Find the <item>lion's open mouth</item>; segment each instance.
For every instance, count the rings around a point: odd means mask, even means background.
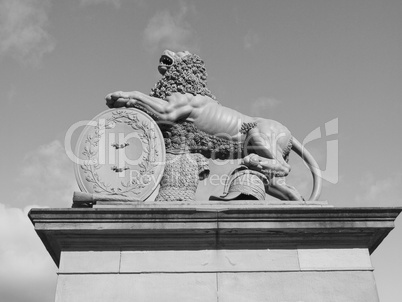
[[[174,62],[172,58],[167,55],[162,55],[159,61],[159,63],[158,70],[160,74],[164,75],[166,72],[170,67],[173,63]]]
[[[173,64],[173,60],[168,56],[164,55],[162,55],[159,61],[160,64],[167,65],[169,66]]]

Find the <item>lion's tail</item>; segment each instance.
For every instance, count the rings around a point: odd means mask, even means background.
[[[312,174],[313,178],[313,186],[312,193],[309,199],[309,201],[316,201],[320,197],[322,186],[322,182],[321,171],[316,161],[309,151],[306,149],[304,147],[298,140],[293,137],[292,140],[292,150],[300,156],[305,162],[308,166]]]

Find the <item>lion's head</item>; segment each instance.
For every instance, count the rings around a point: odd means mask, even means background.
[[[183,58],[191,55],[191,53],[187,51],[181,51],[176,53],[172,51],[168,50],[165,50],[162,55],[159,61],[158,70],[161,75],[164,75],[169,68]]]
[[[163,76],[156,84],[154,88],[151,91],[151,96],[159,97],[163,99],[175,92],[184,93],[190,93],[194,95],[199,94],[208,96],[215,99],[211,92],[207,87],[207,74],[204,62],[200,57],[187,51],[174,53],[176,52],[165,50],[162,55],[159,61],[158,70]]]

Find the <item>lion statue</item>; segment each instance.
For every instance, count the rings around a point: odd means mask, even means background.
[[[107,106],[111,108],[126,107],[136,107],[150,114],[158,123],[164,135],[166,148],[169,153],[184,149],[189,152],[200,153],[209,158],[218,159],[229,159],[242,158],[242,164],[265,175],[269,179],[269,184],[266,188],[267,193],[282,200],[304,200],[294,187],[286,184],[285,178],[291,170],[288,160],[290,150],[294,150],[298,155],[302,157],[311,170],[313,178],[313,191],[309,200],[318,200],[321,189],[321,179],[318,165],[312,156],[290,132],[285,126],[276,121],[258,117],[251,117],[230,108],[220,105],[207,87],[207,75],[204,63],[199,56],[185,51],[176,53],[165,49],[159,61],[158,70],[162,76],[149,95],[136,91],[127,92],[119,91],[108,94],[105,99]]]

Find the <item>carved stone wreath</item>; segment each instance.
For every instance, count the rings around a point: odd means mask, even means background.
[[[125,109],[123,110],[116,110],[112,112],[112,117],[105,119],[103,123],[99,120],[95,127],[93,132],[86,135],[84,142],[83,150],[81,153],[85,158],[84,163],[79,167],[83,172],[86,181],[91,184],[94,192],[109,195],[113,195],[128,196],[128,194],[139,195],[144,187],[151,182],[152,177],[155,173],[155,169],[158,165],[159,151],[159,144],[163,141],[159,142],[155,131],[159,131],[149,123],[142,121],[138,118],[138,111]],[[116,187],[102,180],[98,172],[102,167],[97,158],[99,155],[99,143],[107,129],[113,129],[118,123],[123,123],[130,126],[134,130],[139,133],[139,138],[142,144],[142,161],[138,164],[139,170],[135,177],[130,177],[130,181],[120,181],[121,187]],[[111,167],[116,173],[130,168],[123,168]],[[128,145],[127,143],[121,146],[117,145],[113,145],[116,149],[124,147]]]

